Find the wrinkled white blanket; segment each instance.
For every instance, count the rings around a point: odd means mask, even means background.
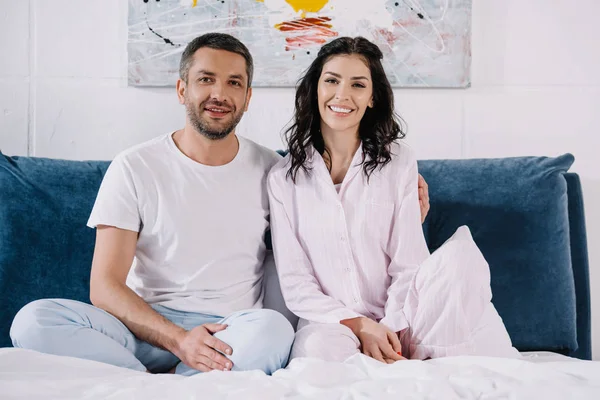
[[[0,399],[262,399],[400,399],[600,399],[600,362],[578,361],[564,357],[537,357],[519,360],[481,357],[453,357],[424,361],[404,361],[385,366],[360,354],[343,363],[329,363],[312,359],[296,359],[284,370],[280,370],[270,377],[260,372],[212,372],[187,378],[173,375],[152,375],[85,360],[47,355],[21,349],[1,348],[0,353]]]

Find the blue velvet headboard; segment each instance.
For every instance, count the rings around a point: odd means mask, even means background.
[[[457,224],[467,223],[490,264],[495,304],[519,350],[553,350],[584,359],[591,359],[589,280],[585,227],[581,187],[577,174],[565,173],[573,157],[554,158],[525,158],[486,160],[440,160],[419,162],[420,170],[430,184],[432,209],[424,227],[432,251]],[[88,302],[89,276],[95,233],[85,225],[103,175],[108,165],[106,161],[71,161],[24,157],[8,157],[0,154],[0,347],[10,346],[8,334],[12,319],[20,307],[37,298],[62,297]],[[568,326],[561,328],[545,325],[554,315],[541,307],[531,318],[544,315],[538,322],[541,326],[531,326],[520,311],[513,307],[515,295],[521,304],[532,303],[540,305],[538,290],[543,290],[550,302],[558,302],[558,307],[571,312],[558,319]],[[523,273],[530,262],[531,254],[547,254],[557,265],[549,264],[545,271]],[[496,253],[494,243],[526,250],[521,258],[509,258],[509,265]],[[539,203],[550,212],[565,210],[554,221],[544,221],[544,214],[525,208],[526,214],[515,212],[521,206],[531,206]],[[525,290],[502,293],[512,287],[519,284]],[[568,251],[567,258],[553,247]],[[521,231],[542,236],[530,238]],[[499,193],[504,193],[503,202],[497,202]],[[524,242],[510,241],[511,237],[522,238]],[[561,287],[561,293],[548,293]],[[549,228],[548,236],[539,234]],[[548,273],[556,269],[561,273]],[[522,178],[515,183],[515,176]]]
[[[573,155],[567,154],[556,158],[540,157],[522,157],[495,159],[446,160],[428,160],[419,162],[419,170],[430,185],[431,210],[423,228],[431,251],[444,243],[460,225],[468,225],[476,242],[490,265],[493,302],[504,321],[514,345],[520,350],[548,350],[587,359],[591,359],[590,330],[590,307],[586,240],[582,193],[577,175],[566,173],[574,160]]]
[[[571,356],[582,359],[591,360],[592,356],[591,329],[591,310],[589,268],[587,241],[582,188],[579,176],[575,173],[566,173],[565,176],[567,182],[568,192],[568,206],[571,254],[571,258],[574,278],[576,298],[576,316],[578,349],[570,353]]]

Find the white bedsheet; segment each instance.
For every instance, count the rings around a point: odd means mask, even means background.
[[[526,356],[521,360],[478,357],[455,357],[425,361],[405,361],[387,366],[361,355],[354,356],[344,363],[331,363],[310,359],[295,359],[286,370],[281,370],[269,377],[260,372],[212,372],[187,378],[173,375],[151,375],[90,361],[48,355],[20,349],[2,348],[0,352],[0,399],[218,399],[222,398],[241,399],[379,399],[537,399],[600,399],[600,362],[578,361],[565,357]],[[536,358],[543,362],[526,361]]]

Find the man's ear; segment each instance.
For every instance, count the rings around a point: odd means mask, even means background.
[[[176,84],[176,88],[177,94],[179,101],[180,104],[185,104],[185,93],[187,88],[187,84],[181,79],[178,79]]]
[[[244,112],[248,111],[248,107],[250,102],[250,100],[252,96],[252,87],[251,87],[247,89],[246,100],[244,111]]]

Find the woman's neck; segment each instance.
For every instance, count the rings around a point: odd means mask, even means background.
[[[323,138],[325,146],[325,150],[323,158],[330,172],[334,184],[342,182],[348,170],[356,152],[360,145],[360,139],[356,130],[350,131],[340,131],[334,132],[326,130],[322,130]]]

